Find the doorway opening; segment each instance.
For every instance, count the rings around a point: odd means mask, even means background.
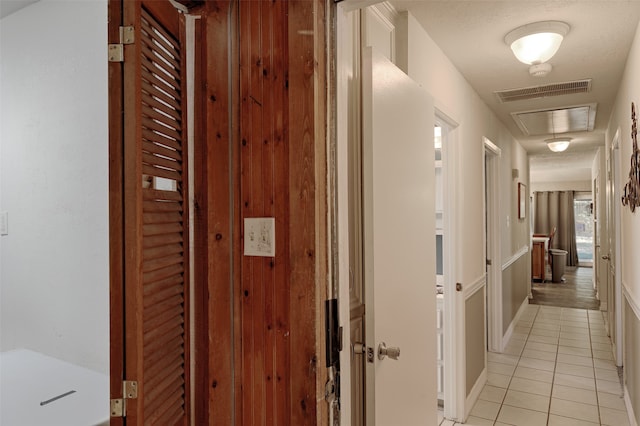
[[[591,193],[576,193],[574,200],[574,211],[575,223],[576,241],[578,257],[578,266],[585,267],[592,267],[594,256],[594,234],[593,211],[593,202]]]
[[[436,336],[437,358],[437,390],[438,406],[440,410],[444,410],[444,376],[445,372],[444,327],[444,284],[445,280],[444,265],[444,241],[445,237],[444,214],[445,209],[444,196],[444,173],[443,145],[446,144],[449,130],[447,126],[436,117],[436,123],[434,127],[435,174],[435,184],[436,246],[436,295],[437,317],[436,325],[437,329]]]

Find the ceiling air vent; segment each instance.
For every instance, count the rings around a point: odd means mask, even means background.
[[[590,103],[592,104],[578,105],[555,109],[515,112],[511,113],[516,123],[525,135],[530,136],[535,136],[588,131],[593,131],[597,109],[597,103]]]
[[[589,92],[591,89],[591,79],[585,79],[576,81],[543,85],[525,88],[507,90],[494,92],[502,103],[522,100],[526,100],[547,97],[556,96]]]

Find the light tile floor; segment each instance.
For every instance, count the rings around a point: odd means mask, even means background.
[[[606,331],[601,311],[534,305],[528,305],[517,325],[504,353],[488,353],[488,380],[482,391],[465,424],[474,426],[493,425],[537,426],[594,425],[625,426],[629,424],[623,396],[623,391],[613,359],[610,341]],[[451,426],[459,423],[444,419],[440,412],[440,426]]]

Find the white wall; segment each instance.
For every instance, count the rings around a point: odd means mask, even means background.
[[[1,82],[1,170],[0,209],[9,214],[9,234],[0,238],[1,255],[0,260],[0,351],[22,347],[33,349],[102,372],[108,372],[109,335],[108,306],[108,157],[106,32],[107,26],[107,1],[63,1],[43,0],[0,20]]]
[[[510,182],[510,191],[501,191],[500,223],[503,239],[502,256],[505,261],[523,246],[528,244],[528,234],[513,227],[527,229],[527,221],[518,222],[512,215],[517,201],[517,181],[511,179],[511,168],[519,168],[520,174],[519,181],[528,185],[528,170],[526,152],[487,106],[413,16],[408,14],[408,74],[427,89],[434,97],[436,107],[459,125],[458,141],[461,153],[457,167],[458,173],[456,181],[456,207],[468,213],[455,226],[463,241],[459,241],[460,252],[458,258],[462,268],[458,280],[471,283],[485,272],[485,261],[482,255],[484,249],[483,220],[482,210],[484,194],[483,189],[483,164],[484,154],[483,137],[487,138],[502,149],[500,182]],[[514,242],[511,233],[521,234],[523,239]]]
[[[640,345],[640,330],[639,326],[629,327],[633,324],[640,324],[640,262],[638,262],[638,253],[640,253],[640,212],[637,207],[635,213],[631,213],[629,207],[622,207],[621,219],[621,255],[622,283],[626,308],[623,313],[627,327],[624,344],[627,354],[624,360],[625,380],[625,389],[628,393],[628,401],[632,402],[631,407],[635,414],[635,421],[640,423],[640,361],[637,356]],[[640,31],[637,31],[632,47],[631,47],[613,111],[610,118],[606,141],[608,150],[617,131],[620,130],[620,138],[621,170],[619,170],[620,181],[624,186],[629,180],[629,168],[632,149],[631,130],[631,102],[635,103],[637,117],[640,110],[640,82],[638,78],[640,71]]]

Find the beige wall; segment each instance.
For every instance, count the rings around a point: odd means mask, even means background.
[[[502,271],[503,306],[503,321],[502,328],[503,335],[507,331],[519,309],[528,295],[528,267],[530,259],[530,253],[528,252]]]
[[[472,389],[485,367],[485,350],[486,346],[485,341],[485,322],[477,318],[484,318],[485,292],[481,289],[468,298],[465,303],[465,324],[466,334],[465,351],[467,355],[466,360],[466,395],[469,395]]]
[[[640,421],[640,326],[638,326],[638,318],[631,306],[640,307],[640,263],[637,256],[640,251],[640,212],[631,213],[629,207],[623,207],[620,220],[621,230],[621,278],[626,297],[629,301],[624,312],[626,326],[624,344],[626,354],[624,358],[625,384],[633,406],[627,407],[635,412],[636,419]],[[637,31],[633,44],[630,50],[613,111],[610,118],[607,134],[607,147],[609,147],[617,131],[620,131],[621,138],[620,142],[621,168],[619,175],[623,184],[628,181],[629,163],[632,147],[631,136],[631,122],[630,115],[632,102],[636,103],[636,112],[640,107],[640,81],[638,77],[640,73],[640,32]]]

